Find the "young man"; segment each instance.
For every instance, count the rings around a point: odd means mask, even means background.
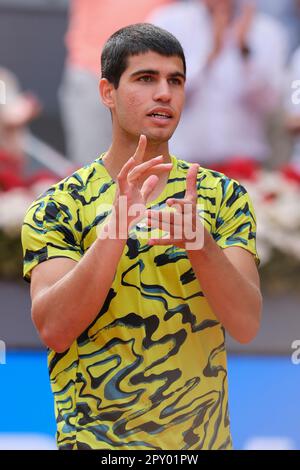
[[[250,200],[244,188],[224,176],[177,159],[169,154],[168,142],[178,123],[184,102],[185,58],[180,44],[170,33],[149,24],[137,24],[118,31],[107,41],[102,54],[101,98],[112,114],[113,141],[108,151],[93,162],[51,188],[32,204],[26,215],[23,229],[24,277],[31,281],[32,317],[43,341],[49,348],[49,368],[56,409],[58,446],[62,449],[231,449],[228,410],[226,356],[224,341],[224,328],[240,342],[250,341],[258,331],[261,306],[261,297],[255,259],[255,219]],[[137,204],[145,210],[145,222],[135,223],[132,207]],[[172,212],[167,223],[162,214],[168,211]]]

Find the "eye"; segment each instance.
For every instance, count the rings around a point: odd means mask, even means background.
[[[149,82],[153,81],[153,77],[150,75],[145,75],[140,77],[139,76],[138,81]]]
[[[169,83],[175,85],[182,85],[182,80],[178,78],[171,78],[170,80],[169,78]]]

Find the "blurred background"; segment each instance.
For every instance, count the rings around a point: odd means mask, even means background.
[[[240,345],[228,337],[227,342],[229,369],[229,399],[234,445],[236,449],[300,449],[298,392],[300,385],[300,62],[300,2],[296,0],[257,0],[253,2],[228,0],[0,0],[0,354],[0,449],[54,449],[55,420],[46,362],[46,352],[31,323],[29,285],[22,280],[22,258],[20,232],[25,210],[42,191],[105,151],[110,141],[110,116],[99,101],[97,86],[100,75],[100,54],[102,45],[112,32],[130,23],[148,21],[163,26],[177,36],[183,45],[187,58],[187,99],[182,121],[171,143],[171,150],[177,156],[223,172],[243,183],[253,198],[258,220],[258,246],[264,303],[262,326],[258,337],[250,345]]]

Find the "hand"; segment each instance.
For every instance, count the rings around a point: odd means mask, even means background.
[[[3,115],[3,121],[5,126],[9,128],[14,128],[23,127],[33,119],[39,115],[42,109],[41,103],[39,101],[33,94],[29,93],[23,93],[10,104],[6,106]]]
[[[114,204],[114,217],[110,221],[101,236],[107,236],[108,232],[112,230],[118,238],[127,238],[129,229],[138,219],[142,218],[146,210],[146,206],[147,200],[159,181],[158,175],[169,171],[172,167],[172,163],[163,164],[163,156],[159,156],[145,162],[143,160],[147,144],[147,137],[141,134],[137,148],[134,154],[125,164],[120,171],[117,177],[117,189]]]
[[[232,28],[233,35],[238,46],[241,51],[244,55],[247,50],[250,52],[248,41],[249,32],[252,24],[255,12],[255,5],[252,3],[245,4],[241,13],[239,17],[235,21]]]
[[[217,57],[221,52],[223,48],[225,40],[225,34],[230,22],[230,10],[223,2],[219,2],[215,4],[215,5],[212,11],[213,36],[213,47],[207,61],[207,65],[210,65]]]
[[[167,200],[167,204],[176,210],[172,212],[147,210],[148,220],[148,225],[152,228],[156,228],[169,233],[168,237],[156,239],[150,239],[148,245],[172,245],[189,250],[197,249],[201,249],[203,245],[204,235],[204,227],[197,213],[197,177],[199,166],[198,164],[192,164],[188,171],[186,181],[186,190],[184,199],[177,199],[173,198]]]

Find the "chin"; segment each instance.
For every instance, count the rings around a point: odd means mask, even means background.
[[[157,131],[157,130],[153,132],[154,131],[149,131],[145,130],[144,134],[146,135],[148,140],[157,143],[163,143],[168,142],[171,138],[174,132],[175,131],[170,132],[170,131],[163,130]]]

